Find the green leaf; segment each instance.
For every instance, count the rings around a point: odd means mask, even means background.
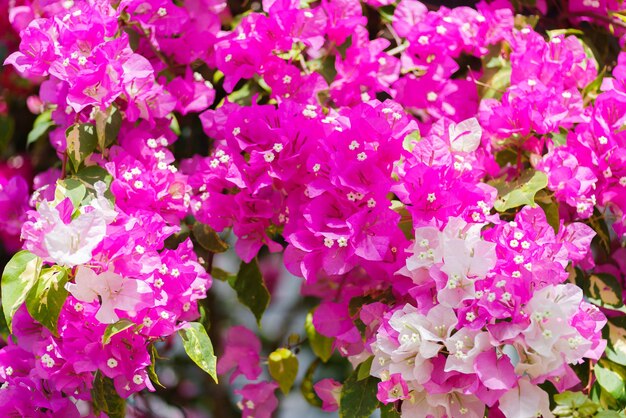
[[[566,28],[568,29],[560,29],[550,30],[546,31],[546,32],[549,37],[549,39],[551,39],[560,35],[564,35],[566,36],[571,35],[580,36],[584,35],[584,32],[578,29],[570,28]]]
[[[535,202],[541,207],[545,214],[548,223],[553,229],[557,234],[560,226],[559,206],[557,201],[544,190],[540,190],[535,196]]]
[[[618,400],[626,400],[625,383],[619,374],[600,365],[599,363],[594,368],[594,373],[600,386],[610,394],[614,398]]]
[[[374,357],[375,356],[371,356],[363,362],[358,366],[357,373],[357,381],[361,381],[369,377],[370,375],[371,367]]]
[[[149,351],[151,360],[151,364],[148,366],[147,371],[149,377],[152,382],[163,388],[166,388],[160,381],[157,374],[155,369],[156,361],[159,357],[158,352],[154,344],[151,343]]]
[[[401,216],[398,226],[408,240],[415,238],[415,232],[412,217],[406,208],[404,204],[396,200],[392,200],[391,203],[390,208],[396,212]]]
[[[601,411],[594,415],[594,418],[623,418],[624,416],[624,411],[621,413],[614,411]]]
[[[205,249],[211,252],[216,253],[221,253],[226,251],[229,247],[227,243],[223,241],[214,229],[207,225],[197,222],[193,225],[192,232],[198,243]]]
[[[235,280],[236,276],[232,273],[226,271],[220,268],[216,267],[212,267],[211,274],[212,278],[215,279],[222,281],[226,281]]]
[[[558,406],[553,411],[556,416],[572,417],[575,410],[581,418],[594,416],[600,406],[591,400],[584,394],[580,392],[575,392],[567,391],[562,393],[554,395],[554,400]]]
[[[111,183],[113,178],[109,172],[105,169],[99,166],[95,165],[81,168],[71,179],[75,179],[81,182],[90,188],[92,188],[95,183],[99,181],[103,181],[108,187]]]
[[[606,75],[607,67],[603,67],[595,79],[591,82],[583,89],[582,93],[583,99],[588,97],[593,98],[597,97],[598,93],[600,90],[603,81]]]
[[[76,179],[70,178],[66,178],[68,179],[59,180],[55,192],[55,200],[62,201],[65,197],[70,198],[75,209],[77,209],[81,204],[87,193],[87,190],[84,184],[80,181]]]
[[[167,117],[171,119],[170,124],[170,130],[176,134],[177,136],[181,136],[181,131],[179,123],[176,117],[173,113],[170,113]]]
[[[301,388],[301,392],[305,400],[310,404],[318,408],[322,406],[322,401],[317,395],[314,390],[313,378],[316,370],[320,363],[320,359],[316,358],[310,365],[307,369],[302,381]]]
[[[619,311],[626,313],[626,308],[623,303],[622,296],[622,290],[619,282],[614,276],[603,273],[597,273],[586,278],[582,275],[577,275],[577,283],[583,290],[590,302],[598,306]]]
[[[126,415],[126,401],[120,397],[115,389],[113,381],[99,372],[96,373],[91,392],[93,406],[97,416],[101,411],[110,418],[124,418]]]
[[[333,354],[333,345],[334,339],[329,337],[324,336],[318,333],[315,328],[313,322],[313,310],[307,314],[305,321],[305,328],[311,349],[323,362],[327,362]]]
[[[603,329],[603,338],[607,339],[608,343],[605,352],[607,358],[616,363],[626,366],[626,316],[621,316],[619,317],[614,317],[608,318],[607,324]]]
[[[561,146],[566,144],[567,142],[567,136],[569,131],[561,126],[558,133],[553,133],[551,134],[551,138],[553,142],[556,146]]]
[[[121,127],[122,119],[121,113],[116,106],[112,105],[105,112],[101,111],[96,112],[94,116],[98,146],[101,151],[103,151],[115,142],[119,133]]]
[[[98,140],[96,129],[93,124],[74,124],[66,130],[67,150],[68,156],[75,172],[77,172],[80,165],[85,159],[95,151]]]
[[[419,130],[416,130],[405,136],[403,140],[403,148],[408,151],[411,152],[414,150],[415,146],[419,143],[421,139],[421,135]]]
[[[291,350],[284,348],[279,348],[270,354],[268,360],[268,366],[269,372],[272,378],[277,381],[281,390],[285,395],[288,394],[296,379],[299,365],[298,360]]]
[[[548,179],[545,173],[538,171],[529,171],[522,176],[518,181],[510,183],[502,180],[495,182],[494,186],[499,190],[499,197],[494,204],[494,208],[499,212],[503,212],[509,209],[525,205],[536,206],[534,199],[537,192],[546,187],[548,183]]]
[[[15,254],[7,264],[2,274],[1,283],[2,305],[5,318],[9,330],[12,330],[12,318],[14,314],[25,301],[29,292],[39,277],[42,265],[42,260],[38,257],[28,251],[24,250]]]
[[[381,7],[378,10],[380,14],[383,21],[391,23],[393,19],[393,14],[394,16],[396,6],[392,5],[389,5]]]
[[[51,111],[49,110],[38,115],[33,124],[33,129],[29,133],[27,137],[27,141],[26,146],[28,147],[46,134],[51,127],[55,126],[55,123],[51,119]]]
[[[380,408],[381,414],[381,418],[400,418],[401,416],[399,412],[397,411],[394,403],[389,403],[391,404],[383,405],[381,404]]]
[[[135,323],[129,320],[125,319],[121,319],[114,323],[107,326],[103,335],[102,340],[103,345],[109,344],[113,336],[136,325]]]
[[[6,341],[8,340],[9,332],[10,334],[9,328],[6,322],[4,315],[0,315],[0,337]]]
[[[482,92],[481,97],[484,99],[499,99],[510,85],[510,81],[512,70],[510,63],[507,62],[495,72],[492,77],[484,82],[485,86],[480,86],[479,90]]]
[[[240,89],[233,92],[227,96],[229,102],[247,106],[251,105],[251,94],[253,90],[252,87],[251,82],[247,82],[247,83],[243,85]]]
[[[344,383],[341,394],[339,405],[339,414],[340,418],[369,418],[377,407],[379,403],[376,397],[378,380],[371,376],[364,380],[358,381],[358,369],[352,373]]]
[[[217,359],[214,352],[212,343],[204,327],[200,323],[194,322],[190,322],[186,328],[179,330],[179,334],[182,339],[183,345],[187,354],[199,367],[210,375],[217,384],[218,381],[216,366]]]
[[[69,277],[67,269],[59,266],[54,266],[42,270],[41,274],[28,294],[26,298],[26,306],[31,316],[54,334],[58,336],[58,331],[57,327],[59,315],[68,295],[68,292],[65,287]]]
[[[236,292],[239,301],[250,309],[257,320],[259,325],[264,312],[269,305],[270,299],[270,294],[265,284],[256,259],[254,259],[249,263],[242,262],[239,271],[236,276],[230,277],[228,281],[231,286]]]

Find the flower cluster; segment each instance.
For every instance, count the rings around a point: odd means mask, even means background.
[[[225,331],[218,363],[200,317],[199,301],[205,298],[215,276],[228,282],[259,320],[270,298],[257,259],[279,252],[287,272],[305,279],[300,293],[320,301],[307,317],[306,333],[313,352],[325,362],[335,350],[354,365],[373,403],[405,418],[509,416],[518,417],[552,416],[547,388],[614,394],[601,379],[581,382],[578,365],[599,361],[600,369],[625,360],[617,355],[605,359],[606,323],[626,311],[624,306],[626,215],[626,53],[600,52],[581,31],[563,29],[554,22],[609,25],[605,38],[617,43],[620,2],[572,1],[563,19],[546,18],[565,11],[541,1],[516,9],[506,0],[480,1],[475,7],[435,8],[414,0],[321,1],[269,0],[236,6],[223,0],[64,0],[42,1],[9,2],[7,21],[21,40],[4,62],[40,89],[27,98],[28,108],[39,115],[27,145],[47,138],[61,161],[55,168],[42,167],[41,159],[18,155],[0,166],[0,239],[7,250],[18,253],[5,268],[2,305],[11,334],[0,352],[0,415],[79,416],[81,402],[91,402],[93,416],[105,411],[97,395],[103,384],[123,399],[145,389],[153,391],[155,344],[180,332],[189,357],[212,376],[230,374],[230,384],[242,375],[248,383],[235,391],[244,417],[271,417],[278,405],[277,388],[287,393],[297,376],[296,347],[305,341],[291,341],[268,356],[270,380],[262,378],[261,340],[249,329],[237,325]],[[352,376],[343,384],[330,378],[302,386],[327,412],[339,408],[348,417]],[[213,259],[228,247],[219,234],[233,231],[234,251],[242,261],[240,275],[213,268]],[[536,19],[517,14],[521,11],[537,11]],[[0,118],[9,113],[1,99]]]

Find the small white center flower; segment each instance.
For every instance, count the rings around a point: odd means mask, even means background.
[[[109,368],[113,368],[117,367],[118,363],[116,359],[114,358],[109,358],[107,361],[107,365]]]
[[[135,384],[138,385],[142,384],[144,381],[143,377],[140,375],[137,374],[133,376],[133,379],[132,379]]]
[[[162,7],[158,9],[157,14],[161,17],[163,17],[167,15],[167,10],[163,7]]]

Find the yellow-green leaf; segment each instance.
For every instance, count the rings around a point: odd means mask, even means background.
[[[186,328],[179,330],[185,350],[188,355],[199,367],[210,375],[217,384],[218,381],[216,366],[217,358],[214,353],[213,345],[203,325],[196,322],[190,322]]]
[[[58,331],[57,327],[59,315],[68,295],[65,285],[69,278],[67,269],[59,266],[55,266],[41,270],[41,274],[29,292],[26,298],[26,305],[29,312],[32,317],[51,331],[54,335],[58,335]]]
[[[28,294],[38,279],[41,271],[42,263],[41,259],[28,251],[24,250],[16,253],[6,265],[1,279],[2,306],[7,326],[12,330],[12,318],[14,314],[25,301]]]
[[[499,190],[499,197],[494,204],[494,208],[499,212],[503,212],[509,209],[525,205],[535,207],[536,205],[534,198],[536,193],[547,186],[548,180],[546,174],[540,171],[529,172],[524,175],[516,182],[509,183],[502,181],[494,182],[494,186]]]
[[[77,171],[81,163],[95,150],[98,143],[98,139],[95,126],[91,124],[74,124],[67,129],[66,134],[67,150],[68,156],[75,172]]]
[[[314,390],[313,378],[316,370],[320,363],[320,359],[316,358],[310,365],[307,369],[302,381],[301,388],[301,392],[305,400],[310,404],[318,408],[322,406],[322,401],[317,395]]]
[[[370,376],[372,361],[373,363],[374,356],[370,356],[370,357],[359,365],[357,371],[357,380],[360,381],[365,379],[369,377]]]
[[[96,133],[98,146],[101,151],[113,144],[117,138],[121,125],[122,119],[120,111],[114,105],[109,107],[106,111],[97,111],[94,118],[95,122]]]
[[[288,394],[296,379],[298,370],[298,360],[291,350],[284,348],[279,348],[270,354],[268,363],[269,372],[273,379],[277,381],[281,390],[284,394]]]
[[[149,377],[152,382],[163,388],[166,388],[160,381],[156,372],[156,360],[159,358],[157,350],[154,344],[151,344],[149,351],[150,352],[151,364],[148,366],[147,371]]]
[[[597,364],[594,368],[594,372],[598,382],[601,387],[608,392],[611,396],[617,400],[626,400],[625,383],[621,376],[616,372]]]
[[[313,310],[307,314],[305,321],[305,328],[311,349],[323,362],[327,362],[333,354],[333,343],[334,339],[319,334],[316,330],[313,323]]]
[[[597,273],[586,278],[582,275],[577,275],[577,284],[581,287],[591,303],[601,307],[615,310],[626,313],[626,308],[623,303],[621,286],[617,279],[611,275],[602,273]]]
[[[117,334],[136,325],[135,323],[129,320],[125,319],[121,319],[114,323],[107,326],[103,335],[102,342],[105,345],[110,343],[112,337]]]

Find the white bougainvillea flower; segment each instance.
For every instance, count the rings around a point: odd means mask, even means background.
[[[93,210],[86,212],[82,210],[75,218],[67,222],[62,219],[57,208],[52,208],[47,202],[43,202],[39,205],[38,210],[47,225],[53,226],[43,237],[43,246],[50,258],[58,264],[71,267],[89,262],[91,260],[93,251],[106,235],[106,222],[98,211]]]
[[[77,270],[75,283],[67,283],[66,288],[75,298],[83,302],[92,302],[100,300],[101,306],[96,315],[96,319],[102,323],[113,323],[119,320],[116,310],[126,311],[132,314],[137,310],[148,305],[150,288],[144,281],[123,277],[111,271],[107,271],[100,274],[96,273],[88,267],[80,266]]]

